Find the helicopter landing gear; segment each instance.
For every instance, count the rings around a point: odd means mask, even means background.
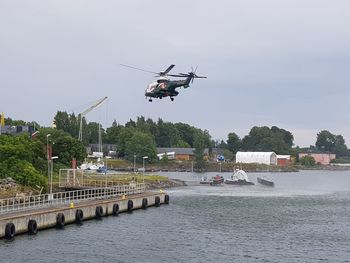
[[[169,98],[172,100],[170,101],[174,101],[174,98],[173,97]]]

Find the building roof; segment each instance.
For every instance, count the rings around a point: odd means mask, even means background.
[[[194,152],[195,148],[180,148],[162,147],[158,147],[157,149],[157,153],[164,153],[175,152],[175,154],[182,155],[194,155]],[[207,148],[205,149],[204,150],[204,154],[208,154],[209,153],[209,149]]]
[[[237,152],[236,157],[236,162],[245,163],[255,163],[272,164],[276,164],[277,162],[276,154],[273,152]]]
[[[285,159],[290,160],[291,156],[292,155],[277,155],[277,159]]]
[[[334,153],[328,152],[314,151],[312,152],[300,152],[299,155],[311,155],[315,154],[320,155],[335,155]]]
[[[272,155],[277,155],[273,152],[239,152],[241,151],[237,152],[237,155],[247,156],[254,157],[263,157],[267,156],[270,157]]]
[[[1,127],[1,134],[13,134],[11,135],[19,134],[27,132],[31,134],[35,131],[34,127],[33,126],[21,125],[16,126],[14,125],[6,125]]]

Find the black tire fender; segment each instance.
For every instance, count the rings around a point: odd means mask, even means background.
[[[8,239],[13,239],[15,235],[16,229],[14,224],[12,223],[7,223],[5,227],[5,238]]]
[[[164,197],[164,202],[165,204],[169,204],[169,200],[170,198],[168,194],[167,193]]]
[[[155,198],[155,206],[158,207],[160,206],[160,198],[161,197],[157,196]]]
[[[133,201],[132,200],[128,200],[127,207],[128,212],[131,213],[133,209]]]
[[[101,206],[97,206],[95,212],[96,218],[101,218],[103,215],[103,207]]]
[[[148,201],[147,198],[143,198],[142,201],[142,209],[147,209],[148,205]]]
[[[38,228],[36,220],[31,219],[30,221],[29,219],[28,226],[28,233],[31,235],[35,235],[37,234]]]
[[[84,215],[82,210],[81,209],[77,209],[76,211],[75,220],[76,218],[76,223],[82,223]]]
[[[112,212],[113,216],[118,216],[119,212],[119,204],[113,204],[113,207]]]
[[[56,219],[56,223],[57,227],[61,228],[64,227],[65,221],[65,215],[62,213],[58,213]]]

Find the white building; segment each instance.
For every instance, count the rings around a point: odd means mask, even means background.
[[[236,157],[236,163],[254,163],[272,165],[277,165],[277,155],[273,152],[237,152]]]

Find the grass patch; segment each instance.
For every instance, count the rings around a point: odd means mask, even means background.
[[[111,168],[124,168],[129,167],[134,165],[130,162],[126,160],[118,159],[109,159],[106,161],[104,160],[108,167]]]
[[[141,182],[145,181],[145,183],[165,182],[169,180],[168,177],[164,176],[156,175],[145,174],[144,176],[141,174],[137,174],[131,173],[129,174],[108,175],[107,174],[107,178],[108,182],[114,182],[120,184],[127,184],[131,182]],[[85,177],[87,178],[85,179],[97,180],[101,180],[101,181],[105,180],[106,177],[103,175],[90,175]]]

